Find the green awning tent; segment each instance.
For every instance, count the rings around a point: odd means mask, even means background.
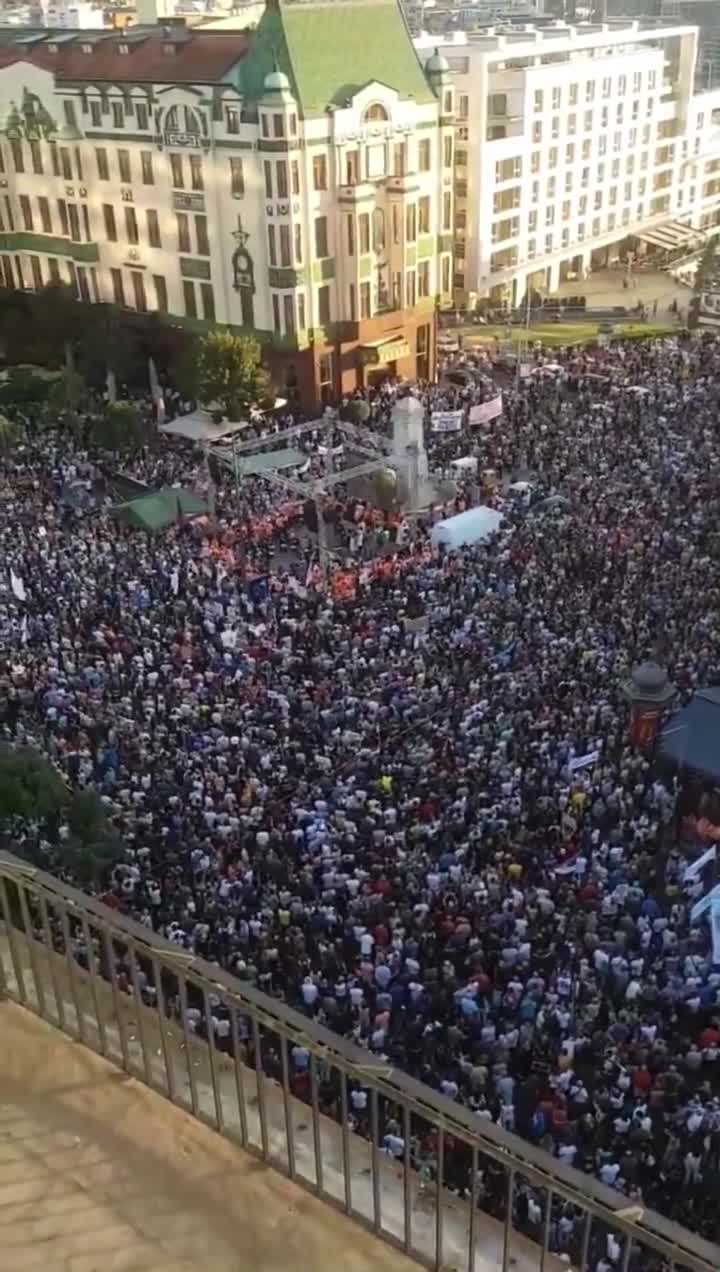
[[[301,465],[307,461],[308,457],[304,452],[290,448],[269,452],[264,452],[243,457],[237,456],[237,476],[240,478],[244,476],[261,475],[266,472],[270,472]],[[234,465],[234,460],[232,448],[222,448],[216,447],[213,452],[222,463],[232,472]]]
[[[209,509],[206,501],[187,489],[164,488],[116,506],[112,509],[112,514],[117,520],[130,527],[152,533],[160,531],[176,523],[182,518],[208,514]]]

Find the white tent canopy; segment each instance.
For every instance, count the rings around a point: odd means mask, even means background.
[[[189,414],[180,416],[169,422],[161,425],[159,431],[167,435],[179,436],[195,442],[217,442],[249,427],[248,421],[230,423],[226,420],[219,424],[214,423],[211,411],[199,409]]]
[[[443,521],[436,523],[431,532],[431,541],[434,546],[443,546],[451,550],[466,545],[470,545],[485,540],[497,531],[502,521],[502,514],[495,509],[484,505],[480,505]]]

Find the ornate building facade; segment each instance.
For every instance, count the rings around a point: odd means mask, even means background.
[[[410,378],[432,376],[435,356],[435,310],[452,292],[454,92],[442,58],[421,66],[395,0],[283,3],[271,0],[256,31],[227,33],[175,25],[100,33],[4,32],[0,37],[0,278],[5,286],[38,289],[56,278],[69,283],[82,299],[165,313],[169,320],[198,327],[215,322],[255,333],[264,345],[275,382],[309,407],[389,372]]]

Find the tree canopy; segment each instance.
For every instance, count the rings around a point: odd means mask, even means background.
[[[109,403],[102,414],[92,424],[92,439],[95,444],[106,450],[124,452],[131,452],[139,449],[147,442],[147,431],[137,409],[129,402],[122,401],[114,403]]]
[[[2,744],[0,748],[0,821],[21,818],[29,820],[40,820],[59,816],[69,797],[68,788],[55,768],[36,751],[29,747],[18,747]]]
[[[218,329],[210,332],[198,342],[195,361],[197,390],[196,397],[207,406],[217,403],[229,420],[236,421],[241,419],[269,393],[269,378],[261,363],[261,350],[257,341],[247,336],[236,336],[228,331]]]
[[[122,844],[117,832],[108,819],[101,799],[94,789],[71,790],[54,767],[34,748],[0,744],[0,825],[13,830],[12,849],[30,857],[34,864],[64,871],[76,882],[85,886],[97,886],[103,874],[121,854]],[[31,835],[14,837],[19,823],[36,823],[51,847],[42,854],[37,853],[38,838]]]

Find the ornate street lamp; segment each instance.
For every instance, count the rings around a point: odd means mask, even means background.
[[[662,667],[654,660],[647,660],[635,665],[628,680],[623,683],[622,692],[630,704],[630,739],[633,745],[647,750],[655,743],[661,716],[671,704],[677,694],[676,686],[670,681],[667,670]]]

